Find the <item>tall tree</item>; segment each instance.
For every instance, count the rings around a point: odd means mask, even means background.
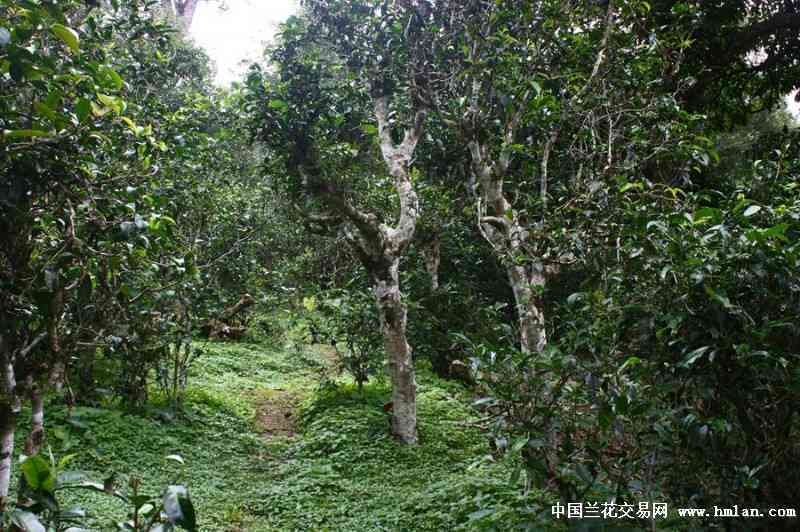
[[[285,25],[281,44],[271,55],[278,69],[278,80],[264,84],[262,77],[251,78],[250,86],[255,96],[264,100],[256,104],[262,113],[256,130],[275,152],[288,149],[290,154],[282,159],[296,193],[296,200],[308,225],[318,231],[325,227],[338,229],[349,242],[369,276],[379,314],[392,382],[392,431],[401,442],[417,444],[416,387],[412,351],[406,336],[407,311],[400,287],[400,262],[415,232],[419,209],[412,165],[415,150],[421,137],[426,113],[424,88],[415,83],[425,66],[422,43],[426,20],[403,2],[389,2],[375,10],[369,2],[341,2],[309,1],[310,26],[296,19]],[[385,196],[390,189],[394,198]],[[373,199],[384,196],[377,204]]]
[[[549,194],[551,155],[560,139],[562,124],[585,110],[584,98],[600,76],[615,18],[613,0],[602,14],[596,9],[545,1],[531,3],[510,1],[491,4],[471,1],[466,8],[452,4],[450,29],[454,43],[442,69],[456,73],[450,86],[445,88],[446,100],[443,104],[451,124],[459,129],[469,151],[477,203],[479,229],[505,267],[517,308],[520,348],[527,353],[540,352],[548,345],[543,298],[549,272],[553,271],[560,259],[543,245],[537,245],[534,234],[543,232]],[[529,203],[534,177],[526,180],[522,173],[539,174],[536,206]],[[577,31],[583,32],[583,50],[568,47],[578,37]],[[539,160],[538,173],[531,163],[534,158]]]

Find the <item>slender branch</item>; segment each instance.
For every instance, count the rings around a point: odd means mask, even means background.
[[[507,218],[503,217],[488,216],[484,216],[480,218],[480,222],[483,223],[493,225],[502,230],[507,231],[511,231],[511,223]]]
[[[33,341],[24,348],[19,351],[19,356],[24,357],[28,356],[39,344],[47,338],[48,334],[47,332],[42,332],[35,337]]]

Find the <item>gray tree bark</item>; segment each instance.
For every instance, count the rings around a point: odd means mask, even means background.
[[[25,443],[25,455],[30,456],[38,454],[45,437],[44,420],[44,397],[42,392],[32,378],[29,378],[26,386],[31,405],[31,428]]]
[[[18,396],[14,369],[9,348],[5,343],[2,335],[0,332],[0,360],[1,366],[0,385],[2,393],[0,397],[0,511],[4,511],[7,505],[13,464],[14,442],[17,421],[21,408],[21,403]]]
[[[439,287],[439,269],[441,258],[441,247],[438,238],[434,238],[430,243],[423,247],[422,252],[425,263],[425,266],[430,278],[431,288],[431,292],[436,292]]]
[[[377,120],[382,158],[394,182],[400,206],[399,218],[394,226],[380,222],[375,214],[361,211],[341,194],[329,188],[320,193],[329,208],[343,218],[345,235],[370,276],[381,325],[391,378],[393,405],[392,431],[396,438],[406,444],[418,444],[416,409],[416,385],[411,346],[407,342],[407,310],[402,298],[399,279],[399,263],[413,237],[419,212],[418,198],[411,181],[410,164],[421,133],[426,114],[423,110],[415,113],[413,125],[405,131],[402,143],[396,145],[392,139],[388,96],[382,95],[374,98],[374,111]],[[307,215],[310,220],[325,224],[335,217]],[[309,182],[308,176],[303,176],[304,182]]]
[[[545,263],[545,255],[534,256],[523,248],[529,237],[528,230],[506,195],[504,181],[510,166],[512,155],[511,147],[515,142],[521,120],[530,98],[530,90],[515,101],[516,109],[505,121],[503,136],[498,142],[499,154],[493,157],[488,145],[481,138],[479,131],[488,118],[481,108],[483,97],[495,92],[484,77],[472,77],[467,88],[469,107],[462,121],[463,129],[470,132],[468,142],[472,163],[472,173],[480,189],[478,201],[478,227],[504,265],[514,295],[520,331],[520,346],[525,353],[542,352],[547,344],[544,309],[541,295],[546,286],[546,273],[552,273],[553,268]],[[564,117],[572,117],[573,106],[589,91],[600,74],[600,68],[606,57],[610,34],[614,26],[615,1],[609,0],[607,7],[604,34],[589,77],[584,86],[563,104],[561,121],[553,126],[545,140],[541,155],[540,196],[544,217],[547,211],[549,158],[558,141]],[[477,62],[482,49],[490,45],[486,40],[474,37],[468,50],[471,62]],[[491,26],[486,26],[485,31],[492,32]]]
[[[491,161],[488,147],[472,140],[469,145],[473,169],[480,189],[478,226],[483,236],[492,246],[499,259],[503,262],[515,300],[519,330],[520,349],[526,353],[541,353],[547,345],[545,322],[545,314],[540,295],[546,285],[544,262],[525,254],[525,262],[521,264],[518,258],[523,256],[523,246],[528,236],[528,232],[521,222],[517,213],[504,195],[504,179],[509,163],[508,154],[503,154],[498,161]]]
[[[407,321],[407,310],[402,298],[399,282],[399,267],[400,257],[394,257],[385,271],[373,272],[373,290],[376,298],[392,382],[392,402],[393,406],[392,433],[402,442],[408,444],[418,444],[415,372],[411,348],[407,341],[406,331]]]
[[[416,401],[416,383],[411,348],[406,339],[407,310],[401,294],[399,279],[399,265],[401,257],[413,238],[419,213],[418,198],[411,181],[410,166],[414,151],[421,134],[425,112],[416,113],[413,126],[405,132],[403,141],[397,146],[392,140],[387,96],[380,96],[375,99],[375,115],[377,119],[382,156],[390,174],[395,179],[395,189],[400,201],[400,215],[395,228],[381,224],[377,228],[378,241],[364,248],[379,251],[370,262],[377,267],[372,269],[373,289],[378,307],[391,376],[393,405],[392,432],[399,440],[407,444],[418,444]]]

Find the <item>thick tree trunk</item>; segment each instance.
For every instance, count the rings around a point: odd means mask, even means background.
[[[387,270],[373,273],[374,284],[373,288],[379,312],[392,383],[392,398],[393,406],[392,433],[404,444],[418,444],[416,408],[416,392],[415,373],[412,356],[412,350],[406,339],[407,312],[400,291],[398,270],[400,259],[395,257],[388,265]]]
[[[185,0],[182,5],[179,22],[179,27],[184,35],[188,35],[193,21],[194,16],[199,0]]]
[[[540,298],[537,292],[544,289],[545,279],[541,268],[534,268],[534,273],[529,273],[524,266],[512,265],[507,268],[507,272],[514,296],[516,305],[520,332],[520,342],[521,350],[526,353],[542,353],[547,343],[544,312],[540,302]]]

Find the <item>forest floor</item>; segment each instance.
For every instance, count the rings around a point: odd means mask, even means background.
[[[460,384],[439,379],[423,366],[418,373],[420,447],[401,446],[389,435],[389,416],[382,408],[390,396],[386,383],[370,383],[360,394],[352,384],[341,381],[334,385],[330,357],[323,346],[298,346],[291,343],[277,348],[265,344],[225,343],[198,344],[204,353],[193,366],[183,414],[171,420],[155,407],[144,413],[124,413],[118,409],[77,407],[70,412],[53,404],[48,413],[49,444],[56,458],[78,452],[69,465],[100,481],[114,471],[117,486],[124,487],[132,476],[141,479],[144,492],[156,494],[170,483],[183,482],[189,487],[203,531],[246,531],[493,530],[509,530],[511,522],[526,517],[520,486],[510,485],[511,465],[491,458],[486,436],[470,424],[476,417],[469,394]],[[115,530],[112,519],[124,519],[125,510],[118,501],[98,493],[74,492],[65,495],[66,506],[79,505],[91,512],[90,530]],[[183,457],[186,466],[165,458],[175,453]]]

